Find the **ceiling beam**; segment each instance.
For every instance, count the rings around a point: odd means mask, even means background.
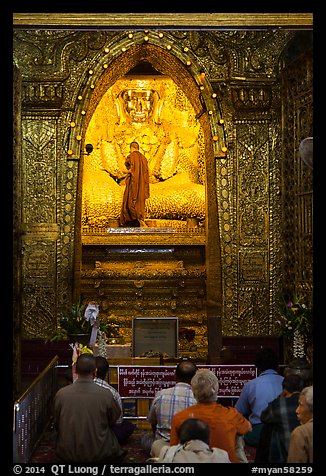
[[[13,13],[13,24],[15,28],[48,28],[63,29],[67,28],[90,29],[102,29],[123,30],[127,28],[132,29],[149,29],[153,28],[185,30],[190,29],[240,29],[283,28],[306,29],[312,28],[313,22],[313,13],[307,13],[124,13]]]

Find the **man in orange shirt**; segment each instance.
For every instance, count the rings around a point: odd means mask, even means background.
[[[228,452],[231,462],[236,463],[240,462],[236,452],[235,445],[237,435],[243,435],[252,429],[251,424],[245,417],[232,407],[225,407],[217,403],[218,393],[218,380],[215,374],[211,371],[207,369],[199,369],[191,380],[191,384],[194,396],[198,403],[187,408],[175,414],[172,420],[170,446],[175,445],[179,443],[179,429],[183,422],[189,418],[193,418],[200,419],[208,423],[210,430],[210,439],[209,446],[219,448]]]

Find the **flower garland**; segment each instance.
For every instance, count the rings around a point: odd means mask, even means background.
[[[103,357],[106,358],[107,358],[107,338],[105,332],[102,332],[100,329],[98,332],[98,355]]]

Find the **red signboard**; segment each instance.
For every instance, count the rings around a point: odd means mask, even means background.
[[[239,397],[244,384],[248,381],[256,377],[257,373],[255,365],[245,364],[243,365],[203,365],[197,367],[202,367],[207,368],[213,372],[214,372],[218,379],[219,383],[219,389],[218,394],[219,398],[233,397]]]
[[[154,398],[156,392],[161,389],[171,387],[175,385],[175,366],[118,366],[118,390],[121,397],[132,398]],[[245,382],[254,378],[257,376],[255,365],[245,364],[243,365],[198,365],[199,368],[207,368],[217,375],[219,382],[219,398],[224,398],[228,397],[233,398],[239,396]]]

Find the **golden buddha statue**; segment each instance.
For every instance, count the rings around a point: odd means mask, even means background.
[[[203,221],[205,217],[205,200],[203,144],[200,126],[191,107],[183,93],[179,90],[173,81],[168,79],[168,97],[162,98],[163,86],[153,88],[150,80],[139,82],[135,88],[127,80],[122,81],[118,93],[110,91],[105,99],[100,116],[103,122],[103,114],[108,115],[107,128],[103,130],[103,123],[98,119],[91,123],[86,137],[88,143],[100,132],[97,145],[92,154],[92,164],[84,165],[83,188],[83,225],[94,226],[108,226],[108,221],[119,218],[124,188],[124,178],[126,173],[125,160],[129,153],[130,143],[136,141],[140,146],[140,152],[144,154],[148,161],[150,178],[150,196],[146,201],[146,218],[161,220],[185,220],[190,217]],[[201,165],[198,164],[201,155]]]

